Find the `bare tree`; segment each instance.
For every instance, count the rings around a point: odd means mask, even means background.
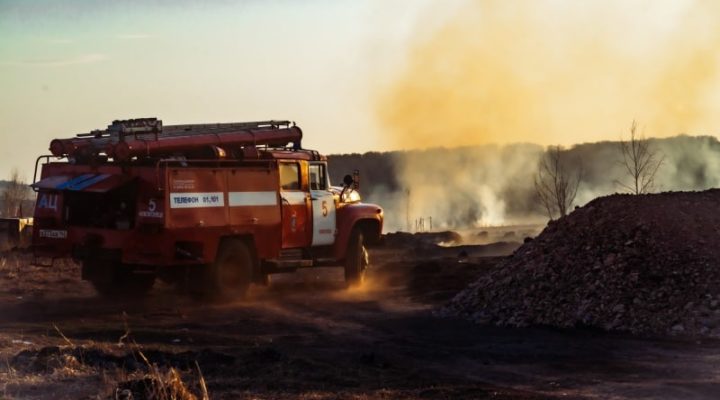
[[[628,141],[621,140],[620,145],[623,158],[621,163],[624,168],[631,179],[631,183],[629,185],[620,181],[616,181],[619,185],[636,195],[647,193],[653,188],[657,171],[664,162],[664,156],[658,157],[658,153],[650,145],[650,141],[642,135],[637,135],[637,123],[633,120],[630,130],[630,137]]]
[[[580,182],[582,178],[582,164],[574,173],[570,171],[568,166],[564,159],[565,153],[560,146],[551,146],[541,157],[534,183],[537,194],[551,221],[556,213],[561,217],[566,216],[576,197]]]
[[[18,171],[15,167],[11,172],[8,183],[0,196],[0,199],[2,216],[7,217],[22,217],[22,203],[29,198],[29,189],[28,187],[20,176]]]

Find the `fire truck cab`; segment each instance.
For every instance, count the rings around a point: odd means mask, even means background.
[[[185,285],[190,291],[217,298],[230,298],[244,295],[251,283],[268,284],[270,274],[294,271],[299,268],[343,266],[347,284],[353,286],[362,283],[368,263],[367,246],[379,242],[383,221],[383,210],[377,205],[362,203],[358,191],[358,176],[346,176],[342,186],[331,186],[326,157],[301,147],[302,130],[288,121],[163,126],[161,121],[150,118],[114,122],[106,129],[52,141],[50,147],[52,156],[39,156],[36,166],[43,160],[40,177],[31,185],[38,193],[34,219],[33,250],[38,259],[71,257],[82,263],[82,278],[91,282],[101,295],[135,294],[148,292],[157,278]]]

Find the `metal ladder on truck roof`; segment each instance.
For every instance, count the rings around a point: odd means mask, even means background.
[[[295,126],[294,122],[283,120],[270,120],[264,121],[199,124],[191,124],[171,125],[163,126],[162,121],[155,118],[137,118],[139,119],[121,120],[116,120],[104,130],[96,130],[86,133],[77,134],[76,137],[81,138],[93,138],[116,137],[121,139],[127,136],[133,135],[134,136],[151,134],[160,137],[188,136],[198,134],[222,133],[227,131],[261,129],[279,129],[283,127]]]

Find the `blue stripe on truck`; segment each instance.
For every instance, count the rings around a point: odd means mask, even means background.
[[[93,185],[106,179],[111,176],[108,174],[101,174],[103,175],[98,175],[89,179],[84,180],[84,181],[73,184],[68,188],[69,190],[80,191]]]
[[[91,178],[95,176],[94,174],[85,174],[69,180],[60,184],[56,187],[56,189],[61,190],[67,189],[76,184]]]

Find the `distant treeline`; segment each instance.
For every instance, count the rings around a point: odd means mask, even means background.
[[[356,169],[360,171],[362,193],[368,201],[377,202],[396,214],[388,221],[398,227],[406,226],[408,210],[411,218],[432,216],[447,227],[475,226],[485,224],[515,222],[529,217],[542,218],[543,211],[537,201],[534,188],[534,180],[539,160],[546,148],[531,144],[502,145],[487,145],[449,149],[445,148],[421,150],[332,155],[328,157],[332,182],[339,185],[344,175]],[[720,142],[713,136],[681,136],[661,139],[650,139],[651,146],[663,160],[656,177],[656,183],[652,191],[701,190],[720,186]],[[618,182],[628,183],[629,176],[622,165],[622,155],[619,142],[607,141],[575,145],[564,152],[567,168],[582,171],[582,179],[576,203],[582,205],[596,197],[626,190]]]

